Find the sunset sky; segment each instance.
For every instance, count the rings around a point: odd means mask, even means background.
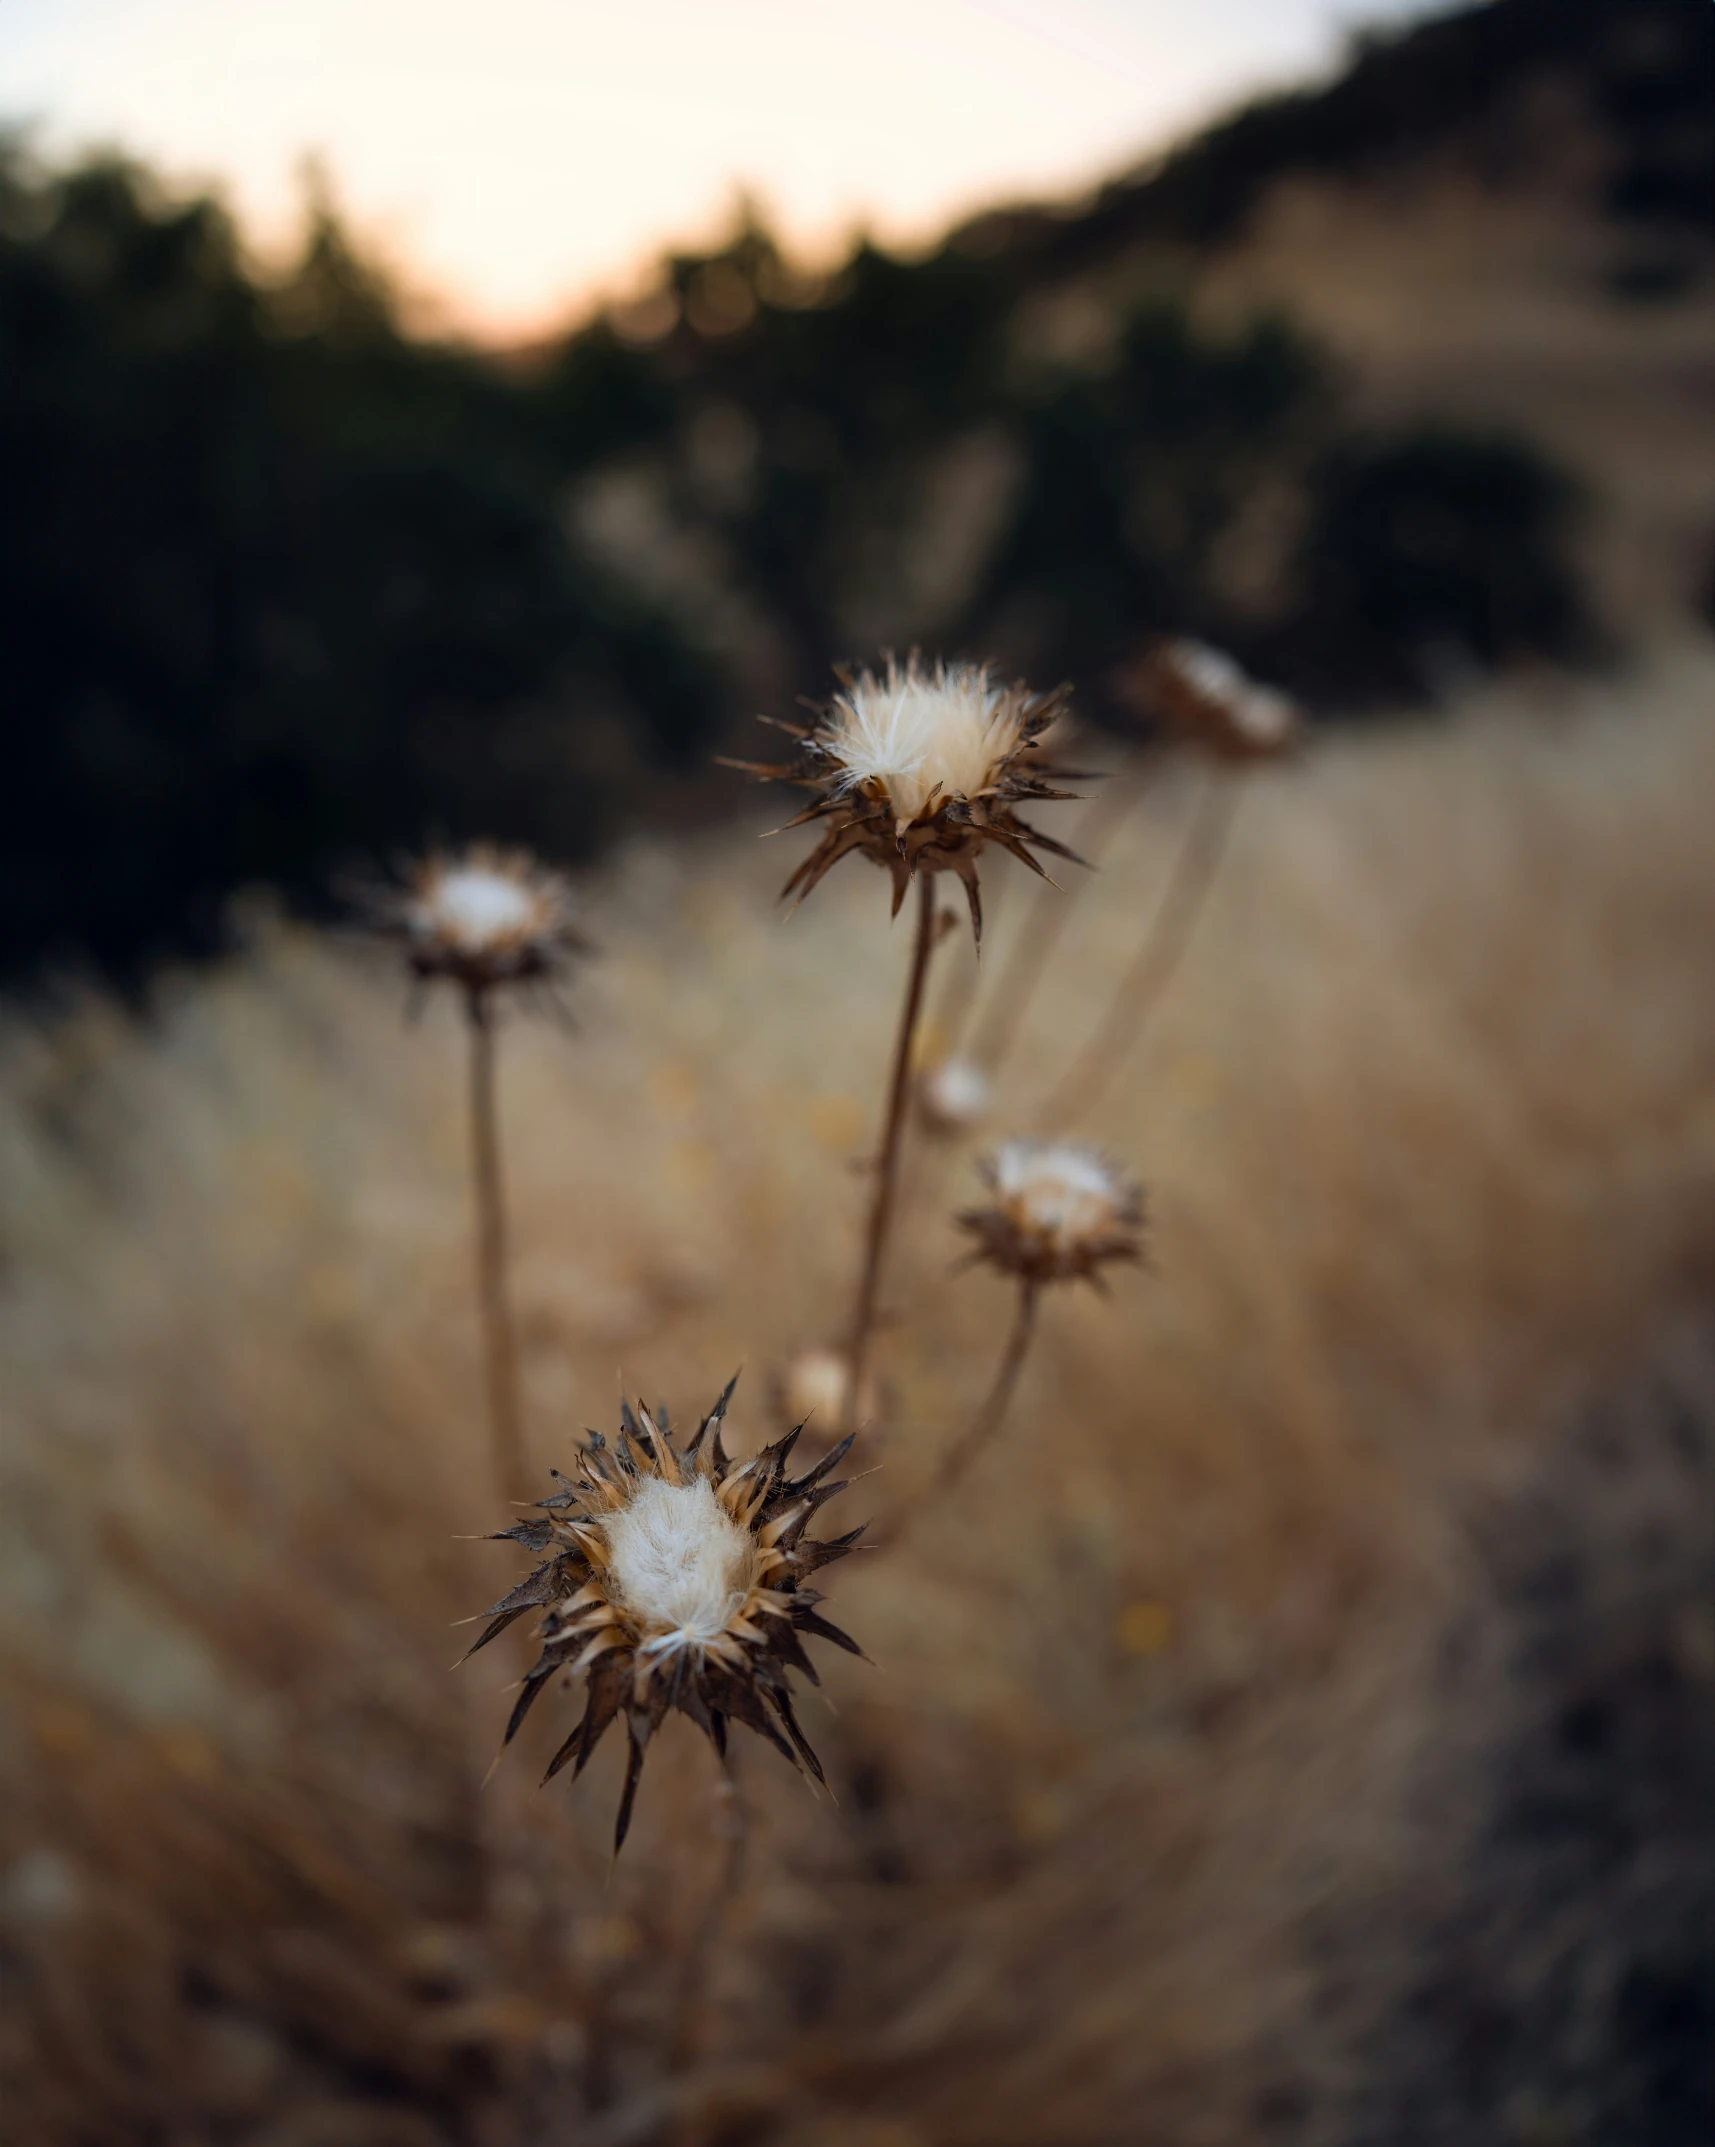
[[[320,155],[356,228],[456,325],[485,336],[525,335],[634,282],[661,246],[715,236],[747,186],[799,251],[827,256],[861,224],[897,244],[926,239],[954,216],[1000,197],[1070,193],[1137,159],[1241,95],[1327,68],[1351,25],[1425,12],[1418,0],[842,0],[0,0],[0,117],[31,123],[45,152],[117,143],[186,181],[217,181],[263,245],[285,244],[300,216],[304,155]]]

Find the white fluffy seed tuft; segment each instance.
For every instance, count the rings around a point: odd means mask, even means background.
[[[1250,683],[1237,663],[1223,652],[1207,644],[1187,639],[1172,643],[1170,652],[1173,662],[1189,683],[1217,702],[1236,697],[1248,689]]]
[[[975,1059],[956,1054],[942,1061],[924,1079],[920,1093],[921,1108],[934,1128],[949,1133],[961,1132],[976,1126],[989,1111],[992,1085],[988,1073]]]
[[[456,866],[441,873],[413,906],[412,924],[416,928],[475,953],[528,934],[539,922],[539,900],[532,889],[515,876],[483,866]]]
[[[973,798],[989,788],[1020,741],[1023,717],[1019,698],[992,685],[984,665],[940,665],[931,676],[912,667],[902,673],[892,668],[883,679],[864,673],[836,702],[816,745],[840,768],[842,784],[852,789],[877,780],[884,785],[898,826],[909,825],[934,803]]]
[[[1264,747],[1284,744],[1295,730],[1297,719],[1293,704],[1284,694],[1250,679],[1231,657],[1205,643],[1187,639],[1170,644],[1169,659],[1189,685],[1218,707],[1231,722],[1236,733],[1251,746]]]
[[[874,1384],[866,1375],[854,1409],[849,1400],[851,1369],[848,1353],[825,1344],[812,1344],[798,1351],[784,1367],[777,1381],[775,1397],[781,1419],[790,1426],[813,1420],[823,1432],[831,1432],[847,1421],[864,1423],[877,1413]]]
[[[705,1643],[718,1638],[740,1609],[752,1585],[757,1563],[753,1538],[720,1505],[708,1480],[699,1476],[679,1486],[655,1477],[644,1478],[627,1506],[606,1518],[604,1527],[611,1558],[610,1577],[617,1597],[657,1647]]]
[[[1132,1191],[1118,1170],[1099,1151],[1082,1144],[1063,1141],[1036,1142],[1020,1140],[1003,1143],[993,1157],[990,1172],[995,1193],[1018,1226],[1066,1247],[1108,1236],[1123,1222],[1131,1205]]]

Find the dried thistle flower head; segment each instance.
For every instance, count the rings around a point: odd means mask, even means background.
[[[851,1371],[850,1352],[827,1344],[814,1344],[798,1350],[787,1362],[778,1376],[774,1398],[780,1419],[788,1424],[834,1427],[846,1422],[866,1423],[879,1414],[875,1383],[866,1375],[854,1406],[848,1410]]]
[[[988,1205],[959,1214],[956,1222],[978,1240],[971,1259],[984,1260],[1032,1284],[1084,1278],[1100,1286],[1099,1270],[1105,1263],[1141,1259],[1145,1209],[1142,1190],[1123,1168],[1096,1148],[1068,1140],[1007,1140],[978,1167],[993,1197]]]
[[[922,1079],[918,1092],[919,1115],[927,1131],[951,1139],[972,1130],[986,1116],[991,1102],[992,1084],[987,1071],[973,1058],[957,1053],[940,1061]]]
[[[1182,637],[1157,644],[1135,676],[1135,687],[1150,709],[1186,737],[1223,759],[1242,760],[1275,757],[1289,750],[1298,740],[1301,724],[1296,706],[1285,694],[1250,679],[1232,658],[1205,643]]]
[[[722,1446],[721,1425],[736,1380],[730,1383],[683,1449],[674,1444],[666,1412],[622,1405],[620,1439],[612,1446],[592,1432],[573,1480],[554,1472],[557,1488],[533,1516],[494,1536],[547,1555],[526,1580],[495,1604],[473,1654],[529,1610],[541,1609],[542,1652],[528,1673],[505,1733],[509,1743],[536,1700],[560,1670],[585,1684],[583,1716],[552,1759],[547,1779],[571,1762],[579,1774],[609,1726],[623,1714],[629,1742],[628,1768],[616,1825],[615,1851],[624,1843],[648,1739],[672,1709],[689,1716],[724,1755],[729,1722],[748,1726],[820,1783],[823,1771],[797,1722],[787,1676],[794,1668],[818,1683],[802,1640],[818,1636],[857,1654],[856,1642],[816,1613],[821,1596],[805,1583],[814,1572],[851,1551],[863,1529],[826,1541],[805,1534],[811,1518],[846,1485],[827,1480],[853,1442],[847,1437],[801,1477],[788,1477],[786,1465],[801,1425],[746,1463],[733,1463]]]
[[[403,886],[387,888],[369,900],[379,926],[403,942],[410,967],[418,978],[448,977],[477,992],[503,984],[550,984],[563,975],[572,957],[593,951],[573,920],[574,902],[569,882],[525,851],[475,843],[459,853],[433,853],[408,865]]]
[[[1074,795],[1053,786],[1075,772],[1031,763],[1038,736],[1063,709],[1068,688],[1038,695],[1021,683],[997,686],[986,665],[939,663],[930,671],[913,655],[903,668],[890,659],[883,673],[840,674],[841,688],[813,728],[779,724],[801,742],[798,760],[780,765],[733,763],[762,779],[792,782],[818,795],[787,827],[827,820],[820,843],[790,877],[782,893],[803,899],[841,857],[860,850],[891,873],[895,914],[916,872],[955,871],[965,887],[974,932],[980,941],[981,909],[977,864],[984,847],[996,843],[1046,878],[1031,848],[1078,861],[1072,851],[1019,820],[1013,806],[1021,799],[1053,800]]]

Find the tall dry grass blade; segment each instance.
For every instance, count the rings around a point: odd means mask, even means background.
[[[926,873],[917,876],[917,917],[913,949],[895,1044],[882,1138],[874,1169],[873,1187],[851,1329],[845,1430],[854,1428],[852,1421],[868,1370],[889,1235],[896,1203],[897,1186],[910,1087],[912,1050],[921,1015],[929,965],[937,935],[932,877]]]
[[[1036,1122],[1045,1130],[1062,1130],[1075,1124],[1097,1103],[1134,1048],[1174,981],[1222,862],[1242,787],[1237,780],[1212,770],[1208,773],[1161,904],[1134,960],[1117,987],[1109,1008],[1084,1048],[1043,1103]]]

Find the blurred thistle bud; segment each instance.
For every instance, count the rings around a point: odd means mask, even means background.
[[[550,985],[563,977],[572,959],[594,951],[573,920],[574,900],[568,881],[525,851],[478,843],[454,854],[432,853],[405,866],[403,884],[366,891],[363,903],[376,927],[402,942],[411,971],[419,979],[449,978],[475,994],[506,984]]]
[[[796,1352],[776,1376],[773,1396],[778,1420],[795,1425],[835,1427],[847,1422],[862,1424],[872,1421],[878,1414],[878,1396],[874,1381],[866,1376],[857,1397],[850,1398],[850,1353],[828,1344],[812,1344]]]
[[[988,1113],[992,1092],[991,1077],[977,1060],[966,1055],[956,1054],[943,1059],[924,1074],[918,1086],[918,1114],[926,1130],[943,1138],[953,1139],[974,1129]]]
[[[1298,708],[1285,694],[1252,680],[1230,656],[1207,644],[1188,638],[1174,638],[1157,643],[1125,678],[1127,695],[1185,740],[1222,759],[1241,761],[1276,757],[1289,751],[1299,741],[1302,725]]]
[[[597,1432],[579,1453],[575,1480],[553,1472],[557,1488],[531,1517],[489,1539],[513,1541],[546,1559],[493,1608],[472,1655],[532,1608],[541,1610],[542,1652],[528,1673],[504,1735],[509,1744],[534,1703],[562,1671],[585,1686],[584,1713],[549,1765],[547,1779],[572,1762],[575,1779],[612,1723],[623,1715],[630,1753],[614,1837],[616,1854],[626,1838],[647,1743],[671,1710],[686,1714],[725,1755],[728,1724],[740,1722],[820,1783],[824,1773],[796,1718],[788,1673],[795,1668],[819,1683],[802,1642],[814,1636],[861,1655],[851,1637],[818,1616],[810,1575],[852,1551],[863,1529],[827,1541],[805,1533],[817,1510],[847,1486],[827,1479],[853,1443],[849,1435],[803,1475],[789,1478],[786,1465],[801,1426],[744,1463],[733,1463],[722,1446],[721,1429],[735,1377],[682,1450],[673,1441],[666,1413],[622,1404],[620,1438],[611,1448]]]
[[[1005,1142],[978,1167],[992,1198],[989,1204],[960,1214],[955,1221],[978,1240],[970,1259],[990,1263],[1032,1285],[1082,1278],[1102,1287],[1099,1269],[1107,1263],[1142,1259],[1145,1206],[1142,1189],[1119,1164],[1095,1148],[1071,1141],[1018,1139]]]
[[[800,741],[797,760],[779,765],[727,762],[763,780],[786,781],[818,794],[786,827],[827,820],[821,840],[788,880],[782,894],[803,899],[842,856],[859,850],[890,871],[895,915],[915,873],[953,870],[964,885],[975,935],[980,942],[982,917],[977,865],[984,848],[996,843],[1046,878],[1031,848],[1080,862],[1071,850],[1023,823],[1012,808],[1021,799],[1054,800],[1075,795],[1053,786],[1077,772],[1029,762],[1040,735],[1063,709],[1069,688],[1038,695],[1022,684],[994,685],[986,665],[940,663],[930,672],[914,653],[902,670],[891,658],[883,675],[839,673],[842,688],[812,728],[775,723]]]

